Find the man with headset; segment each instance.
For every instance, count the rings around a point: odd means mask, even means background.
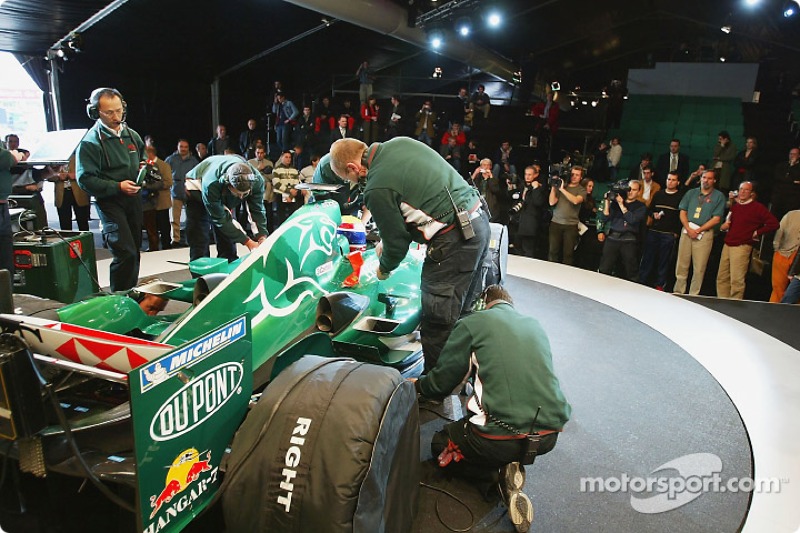
[[[224,257],[230,262],[237,260],[236,243],[244,244],[249,250],[253,250],[266,239],[268,232],[266,224],[266,212],[263,200],[265,186],[264,179],[258,170],[238,155],[209,156],[186,174],[187,203],[186,208],[186,235],[190,250],[190,260],[210,256],[208,224],[213,224],[217,245],[218,257]],[[257,231],[256,240],[250,239],[244,230],[235,222],[232,214],[239,205],[246,200],[251,219],[256,225]]]
[[[537,320],[516,311],[510,294],[497,284],[485,289],[479,301],[484,309],[457,321],[434,369],[414,383],[423,398],[441,400],[459,386],[466,377],[471,378],[474,386],[466,405],[469,412],[463,419],[448,424],[431,439],[431,450],[439,465],[450,472],[476,481],[484,491],[499,482],[500,493],[518,532],[528,531],[533,515],[532,503],[522,490],[526,479],[523,464],[531,464],[534,456],[528,453],[528,434],[535,432],[534,440],[538,440],[535,456],[542,455],[552,450],[565,423],[569,420],[571,409],[560,388],[559,381],[554,372],[549,338]]]
[[[137,181],[137,175],[144,156],[144,143],[139,134],[126,125],[127,104],[118,90],[110,88],[98,88],[91,93],[87,107],[87,115],[96,122],[79,144],[76,154],[78,185],[96,198],[96,203],[102,223],[103,238],[113,256],[110,268],[110,287],[112,291],[121,291],[129,289],[136,285],[138,280],[142,234],[142,203],[139,194],[141,188]]]

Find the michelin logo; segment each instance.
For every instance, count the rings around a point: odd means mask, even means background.
[[[179,349],[160,359],[143,366],[140,370],[141,391],[145,392],[177,373],[181,369],[196,362],[244,337],[246,332],[246,317],[240,318],[212,332],[192,343]]]

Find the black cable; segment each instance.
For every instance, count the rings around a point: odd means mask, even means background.
[[[60,424],[64,429],[65,436],[70,447],[77,461],[84,471],[87,477],[98,490],[111,501],[126,510],[134,514],[136,513],[135,507],[114,493],[94,474],[86,463],[76,443],[69,424],[58,400],[52,388],[52,384],[46,383],[44,386],[46,392],[52,403]]]
[[[78,259],[87,273],[90,278],[95,284],[98,288],[100,293],[105,294],[111,294],[102,289],[97,279],[93,275],[90,268],[88,266],[84,261],[82,257],[83,254],[74,249],[69,241],[57,230],[49,226],[45,226],[41,231],[44,232],[51,231],[60,239],[71,249],[75,252],[75,255]]]
[[[419,482],[420,486],[443,494],[449,497],[465,508],[469,514],[470,518],[470,523],[468,527],[462,529],[454,528],[447,524],[443,518],[442,518],[439,505],[440,500],[437,496],[435,507],[437,517],[442,525],[450,531],[457,533],[462,533],[471,531],[475,524],[474,514],[470,508],[466,503],[450,492],[442,488],[427,484],[423,482]]]

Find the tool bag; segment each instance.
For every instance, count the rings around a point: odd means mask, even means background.
[[[269,385],[236,434],[221,493],[227,532],[263,532],[405,532],[410,530],[416,509],[420,466],[418,410],[414,386],[393,369],[342,358],[329,358],[307,355],[288,367]]]

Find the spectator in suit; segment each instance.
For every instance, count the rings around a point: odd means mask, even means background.
[[[780,220],[788,211],[800,209],[800,148],[796,147],[792,147],[789,152],[789,160],[777,165],[774,171],[771,212]]]
[[[759,163],[758,158],[759,155],[757,139],[751,136],[746,139],[746,144],[745,149],[737,153],[734,163],[734,185],[738,187],[739,183],[743,181],[753,181],[757,179],[756,172],[756,167]]]
[[[219,124],[216,129],[216,137],[212,138],[207,145],[208,155],[223,155],[227,149],[234,148],[233,141],[227,135],[227,129],[225,125]]]
[[[330,136],[330,143],[332,143],[339,139],[346,138],[354,137],[353,131],[348,126],[348,117],[344,115],[339,117],[337,127],[332,130]]]
[[[197,156],[198,161],[201,161],[208,157],[208,152],[207,145],[201,142],[196,144],[195,149]]]
[[[629,173],[628,180],[631,181],[644,181],[644,168],[653,168],[651,167],[653,156],[649,153],[643,153],[641,156],[641,160],[639,165],[631,169]]]
[[[688,155],[680,153],[681,144],[679,139],[675,138],[670,141],[669,152],[660,156],[656,166],[654,180],[663,188],[666,183],[667,175],[672,171],[677,171],[680,182],[688,177],[690,170],[690,164]]]
[[[394,95],[391,98],[392,107],[390,111],[391,112],[386,128],[386,140],[405,134],[405,125],[407,120],[405,106],[400,101],[398,96]]]
[[[264,141],[264,135],[256,129],[257,125],[256,119],[252,118],[247,121],[247,129],[240,134],[239,141],[239,147],[240,153],[247,159],[252,159],[255,155],[255,149],[258,139]]]

